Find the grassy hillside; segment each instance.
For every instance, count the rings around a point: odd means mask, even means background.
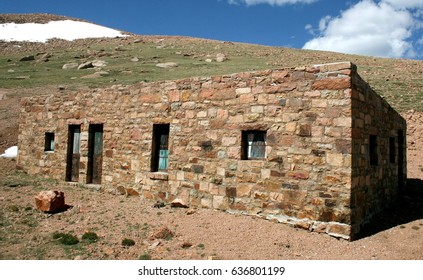
[[[130,84],[142,81],[152,81],[174,79],[196,76],[208,76],[258,70],[301,66],[342,61],[351,61],[357,65],[359,73],[378,93],[384,97],[399,111],[414,110],[423,112],[423,61],[396,59],[385,59],[326,52],[312,51],[234,43],[184,37],[148,36],[131,36],[126,38],[78,40],[73,42],[54,40],[47,44],[31,43],[16,44],[0,42],[0,88],[36,94],[42,93],[44,88],[56,88],[60,86],[72,90],[83,87],[103,87],[115,84]],[[106,61],[107,65],[101,69],[62,69],[63,64],[72,62],[81,63],[94,60]],[[175,62],[179,66],[172,68],[160,68],[155,65],[164,62]],[[223,62],[216,62],[217,53],[223,53],[228,59]],[[30,61],[19,61],[24,57],[32,54],[35,59]],[[90,75],[101,70],[105,73],[96,76]],[[137,57],[137,61],[130,60]],[[206,62],[210,58],[213,62]]]

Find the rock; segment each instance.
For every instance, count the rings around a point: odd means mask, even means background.
[[[163,239],[167,240],[172,238],[174,235],[174,234],[171,230],[166,227],[162,227],[157,230],[150,236],[150,240],[159,239]]]
[[[189,207],[182,199],[176,198],[178,199],[174,199],[171,203],[171,207],[178,208],[187,208]]]
[[[92,66],[95,67],[105,67],[107,65],[106,61],[100,60],[95,60],[91,62]]]
[[[140,194],[139,192],[132,188],[126,188],[127,195],[130,196],[139,196]]]
[[[126,195],[126,191],[125,187],[121,186],[118,186],[116,190],[117,190],[118,193],[122,195]]]
[[[223,62],[227,60],[227,59],[226,55],[222,53],[218,53],[216,56],[216,61],[219,62]]]
[[[196,211],[192,209],[189,210],[185,213],[188,215],[192,215],[196,213]]]
[[[91,61],[90,61],[83,63],[78,66],[77,68],[78,70],[92,68],[94,67]]]
[[[65,201],[64,194],[63,192],[55,191],[49,190],[51,191],[43,191],[39,193],[39,194],[35,196],[35,201],[37,209],[42,211],[44,212],[53,213],[58,212],[64,209],[65,209]]]
[[[165,207],[165,204],[163,202],[159,201],[157,201],[153,206],[153,208],[161,208]]]
[[[30,79],[30,76],[16,76],[18,77],[14,77],[14,79],[19,80]]]
[[[31,61],[35,60],[35,56],[33,55],[30,55],[23,57],[19,60],[22,61]]]
[[[130,60],[133,62],[138,62],[139,60],[139,58],[138,57],[134,57]]]
[[[213,61],[213,60],[209,58],[204,61],[210,63]]]
[[[63,65],[62,68],[63,69],[67,70],[68,69],[74,69],[78,67],[78,63],[74,62],[72,63],[68,63]]]
[[[157,241],[155,242],[148,247],[149,250],[153,250],[157,248],[161,243],[161,241]]]
[[[184,242],[181,244],[181,248],[186,249],[187,249],[193,246],[193,244],[189,242]]]
[[[156,67],[165,68],[173,68],[178,67],[178,64],[174,62],[167,62],[165,63],[160,63],[156,64]]]

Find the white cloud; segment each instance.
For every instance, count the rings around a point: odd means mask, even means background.
[[[405,0],[383,0],[376,3],[370,0],[363,0],[352,6],[348,10],[341,12],[340,16],[332,18],[327,16],[322,18],[319,23],[320,36],[305,43],[303,48],[307,49],[326,50],[346,53],[385,57],[411,57],[415,56],[413,45],[410,39],[421,22],[412,12],[405,8],[417,8],[423,5],[423,1]]]
[[[228,0],[230,4],[245,4],[249,6],[251,5],[264,4],[268,4],[274,6],[280,6],[290,4],[309,4],[317,1],[319,0]]]
[[[408,9],[409,8],[423,8],[423,1],[421,0],[383,0],[383,2],[387,3],[393,6],[393,7],[400,8]]]

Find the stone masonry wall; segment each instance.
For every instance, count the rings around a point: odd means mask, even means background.
[[[81,124],[81,158],[79,182],[86,183],[88,155],[88,128],[90,124],[103,124],[103,141],[102,188],[115,190],[123,193],[138,194],[147,199],[170,201],[178,197],[191,206],[221,209],[229,212],[260,216],[310,230],[350,239],[363,220],[375,210],[370,204],[379,200],[380,192],[374,192],[364,201],[360,200],[369,176],[373,179],[372,187],[376,188],[382,171],[384,189],[389,190],[394,183],[395,172],[384,171],[385,165],[362,172],[365,163],[354,164],[353,155],[363,156],[355,147],[366,145],[364,136],[355,142],[351,137],[361,118],[360,105],[355,107],[356,96],[364,84],[356,73],[355,66],[350,63],[338,63],[317,66],[198,78],[120,86],[65,95],[60,94],[22,99],[21,106],[18,164],[31,174],[40,174],[62,180],[66,178],[66,165],[68,125]],[[170,124],[169,143],[169,168],[167,173],[151,171],[151,157],[153,124]],[[246,130],[266,130],[266,157],[260,160],[241,160],[241,133]],[[44,136],[46,132],[55,132],[55,152],[44,152]],[[394,113],[387,104],[379,101],[378,109],[384,110],[383,122],[389,122],[388,114]],[[390,128],[391,132],[404,124],[396,117]],[[397,193],[388,191],[390,200]],[[359,203],[367,206],[361,209]]]

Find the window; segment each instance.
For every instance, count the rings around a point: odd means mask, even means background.
[[[169,124],[154,124],[153,127],[152,151],[151,166],[151,171],[155,172],[158,171],[162,171],[167,172],[168,168],[168,151],[169,129]]]
[[[241,159],[246,160],[262,159],[265,158],[266,138],[266,131],[242,131],[242,140],[241,144],[242,148]]]
[[[370,165],[378,165],[378,149],[377,136],[375,135],[370,135],[369,140],[369,149]]]
[[[395,137],[390,137],[389,140],[389,151],[390,163],[395,163],[395,159],[396,155],[395,153],[396,149],[395,144]]]
[[[45,140],[44,151],[48,152],[50,151],[54,151],[55,146],[54,133],[48,132],[46,132],[45,135]]]

